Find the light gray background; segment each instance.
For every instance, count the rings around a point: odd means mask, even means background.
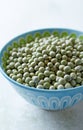
[[[83,0],[0,0],[0,50],[6,43],[8,41],[12,38],[22,33],[35,29],[49,27],[62,27],[71,28],[83,31]],[[0,74],[0,130],[52,130],[83,130],[83,102],[82,102],[75,106],[66,110],[62,111],[54,111],[56,112],[49,111],[45,111],[34,106],[26,102],[23,98],[19,96],[16,92],[4,77]]]

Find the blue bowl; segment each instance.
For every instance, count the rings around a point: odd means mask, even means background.
[[[12,44],[12,42],[17,41],[21,38],[24,38],[29,34],[33,35],[38,32],[41,33],[46,32],[44,31],[49,31],[51,33],[54,31],[58,31],[60,35],[61,34],[64,32],[67,32],[70,36],[72,33],[77,35],[77,37],[83,35],[83,32],[78,31],[70,29],[56,28],[48,28],[46,29],[42,29],[38,30],[25,33],[16,37],[7,43],[2,49],[0,53],[0,70],[1,72],[4,76],[12,85],[17,92],[29,102],[32,104],[37,106],[43,109],[50,110],[59,110],[67,108],[73,106],[79,102],[83,100],[83,86],[81,86],[73,88],[66,89],[60,90],[53,90],[39,89],[31,87],[27,87],[15,81],[9,77],[8,76],[4,71],[3,67],[2,66],[2,59],[4,51],[6,51],[8,46]]]

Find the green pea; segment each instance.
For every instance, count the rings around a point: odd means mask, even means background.
[[[34,72],[34,71],[33,67],[29,67],[29,72]]]
[[[27,61],[31,64],[33,61],[33,59],[31,58]]]
[[[39,77],[37,76],[33,76],[32,79],[34,83],[38,83],[39,81]]]
[[[24,83],[23,82],[21,78],[17,78],[17,80],[16,81],[20,83]]]
[[[63,71],[65,66],[63,65],[59,65],[59,70]]]
[[[23,75],[24,79],[25,78],[29,76],[29,72],[25,72]]]
[[[60,85],[58,85],[57,89],[64,89],[64,87],[61,83]]]
[[[18,73],[17,69],[12,69],[12,73],[16,75],[18,74]]]
[[[25,57],[21,60],[25,63],[27,63],[27,58]]]
[[[40,72],[44,72],[45,68],[44,67],[40,67],[39,70]]]
[[[50,73],[47,69],[45,72],[44,70],[44,75],[48,77],[50,74]]]
[[[34,58],[35,65],[36,64],[38,63],[38,58]]]
[[[55,88],[52,84],[49,89],[51,90],[55,90]]]
[[[52,57],[55,57],[55,52],[54,51],[50,51],[49,55]]]
[[[44,78],[44,74],[43,73],[39,73],[38,75],[39,79],[43,79]]]
[[[62,49],[65,49],[66,45],[64,42],[62,45]],[[62,54],[65,54],[63,52],[62,50]],[[65,51],[64,50],[64,52],[65,52]]]
[[[74,68],[74,64],[72,62],[68,62],[68,66],[71,66],[69,67]]]
[[[23,70],[24,73],[29,71],[28,67],[25,67]]]
[[[17,76],[17,78],[22,78],[22,74],[20,73],[18,73]]]
[[[49,82],[45,82],[44,84],[44,88],[47,89],[50,87],[50,83]]]
[[[63,77],[56,76],[56,82],[58,82],[60,78],[61,78]]]
[[[13,60],[15,63],[19,61],[17,60],[19,59],[15,58]]]
[[[48,55],[46,54],[44,54],[43,57],[43,59],[46,59],[44,60],[48,59]]]
[[[42,54],[42,53],[37,52],[36,55],[37,58],[43,55]]]
[[[55,45],[51,45],[51,50],[55,52],[56,50],[56,46]]]
[[[81,83],[82,79],[81,77],[77,77],[76,80],[77,83]]]
[[[12,57],[16,58],[17,56],[17,52],[12,52]]]
[[[59,83],[55,82],[54,84],[54,88],[56,88],[57,90]]]
[[[80,84],[76,84],[76,87],[80,86]]]
[[[63,65],[67,65],[67,61],[66,60],[62,60],[61,63]]]
[[[9,75],[11,79],[13,75],[13,74],[14,73],[10,73]]]
[[[17,52],[17,48],[13,48],[12,51]]]
[[[55,74],[52,74],[49,76],[50,80],[55,80],[56,78]]]
[[[76,75],[73,71],[70,75],[71,79],[76,79]]]
[[[63,76],[63,72],[60,70],[57,71],[57,76],[61,76],[62,77]]]
[[[73,57],[69,60],[73,63],[74,63],[76,58],[77,57]]]
[[[56,68],[59,68],[60,64],[61,63],[57,62],[55,64]]]
[[[20,63],[18,62],[16,63],[15,64],[16,69],[19,65],[20,67]]]
[[[33,62],[29,65],[32,67],[35,67],[36,63],[35,65],[35,62]]]
[[[35,74],[33,72],[32,71],[31,73],[29,73],[32,78]]]
[[[43,85],[37,85],[37,88],[40,89],[44,89]]]
[[[67,54],[66,53],[66,52],[63,48],[61,51],[62,56],[63,55]],[[63,57],[63,59],[64,59],[64,58]]]
[[[18,62],[21,63],[22,63],[22,57],[18,57]]]
[[[70,83],[66,83],[65,86],[66,89],[69,88],[73,87],[72,86]]]
[[[40,80],[38,83],[39,85],[43,85],[44,84],[44,80]]]
[[[64,74],[64,79],[67,81],[71,81],[71,76],[67,74],[65,76]]]
[[[10,62],[9,66],[10,68],[14,68],[14,64],[15,66],[14,62]]]
[[[27,65],[26,63],[22,63],[22,67],[23,69],[28,66]]]
[[[26,77],[25,82],[28,83],[32,80],[31,79],[30,77]]]
[[[25,53],[30,54],[31,52],[29,48],[25,48],[24,51]],[[28,47],[29,47],[29,46],[28,45]]]
[[[78,73],[79,72],[83,71],[83,66],[81,65],[79,65],[75,67],[75,69]]]
[[[77,48],[77,50],[82,51],[83,51],[83,45],[79,45]]]
[[[17,78],[17,76],[16,75],[12,75],[11,79],[12,78],[14,80],[18,79]]]
[[[30,80],[32,81],[29,81],[29,85],[32,87],[34,87],[35,86],[34,81]]]
[[[42,50],[42,54],[48,54],[48,50]]]
[[[76,81],[75,80],[71,80],[71,82],[70,82],[73,87],[77,86],[76,85]]]
[[[44,67],[44,63],[43,62],[39,62],[38,65],[40,67]]]
[[[47,77],[45,77],[44,80],[45,82],[49,82],[50,84],[50,79]]]
[[[49,61],[47,65],[49,65],[47,66],[51,68],[52,66],[53,68],[53,64],[50,62]]]
[[[81,58],[80,60],[79,58],[75,60],[75,64],[78,65],[82,64],[81,63]]]
[[[60,78],[59,80],[59,84],[60,84],[64,85],[66,82],[64,78]]]
[[[18,73],[22,73],[21,74],[23,73],[23,69],[18,69]]]
[[[21,52],[17,52],[17,56],[19,59],[22,55],[22,53]]]
[[[81,73],[79,72],[77,72],[77,76],[81,77]]]
[[[11,74],[12,70],[11,72],[11,69],[8,69],[6,72],[8,75]]]
[[[57,53],[56,56],[57,59],[61,59],[61,54]]]
[[[64,55],[63,54],[62,59],[67,61],[67,57],[68,56]],[[65,51],[65,50],[64,49],[64,51]]]
[[[54,65],[56,62],[56,58],[52,58],[51,61]]]
[[[34,68],[35,71],[38,71],[39,70],[39,66],[37,64]]]
[[[69,66],[65,66],[64,69],[65,73],[67,73],[71,72],[71,67]]]
[[[38,61],[44,61],[44,59],[41,55],[38,59]]]
[[[81,82],[81,84],[83,86],[83,81]],[[83,80],[83,79],[82,79]]]

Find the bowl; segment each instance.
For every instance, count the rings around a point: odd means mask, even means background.
[[[7,43],[2,49],[0,53],[0,70],[4,77],[11,83],[14,88],[23,98],[30,103],[43,109],[50,110],[60,110],[73,106],[79,102],[83,100],[83,85],[78,87],[65,89],[57,90],[38,89],[37,88],[29,87],[29,86],[27,87],[22,84],[19,83],[15,81],[9,77],[8,76],[4,71],[2,64],[2,59],[4,52],[5,51],[6,51],[8,46],[12,44],[14,41],[18,41],[20,38],[24,38],[25,39],[29,34],[32,35],[33,35],[39,32],[40,34],[46,32],[51,32],[49,33],[55,32],[56,35],[60,34],[62,36],[66,35],[66,34],[76,37],[76,36],[82,38],[83,38],[83,32],[75,30],[70,29],[58,28],[48,28],[46,29],[42,29],[28,32],[20,35],[14,38]]]

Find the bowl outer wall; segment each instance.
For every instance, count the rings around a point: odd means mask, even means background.
[[[74,94],[81,93],[83,94],[83,86],[78,87],[71,89],[73,88],[62,90],[47,90],[37,89],[30,87],[26,87],[25,86],[18,83],[13,80],[7,76],[3,70],[1,62],[1,58],[3,55],[3,53],[7,48],[13,41],[18,41],[18,39],[22,37],[25,38],[27,38],[25,37],[29,34],[32,34],[33,35],[37,32],[43,33],[45,31],[49,31],[50,33],[54,31],[58,31],[60,33],[64,32],[68,32],[68,34],[74,33],[78,36],[83,35],[83,32],[78,31],[70,29],[60,28],[45,28],[47,29],[42,29],[34,31],[27,32],[16,37],[9,41],[2,49],[0,53],[0,69],[2,73],[5,77],[7,79],[12,83],[15,87],[18,86],[18,90],[22,88],[22,92],[24,88],[27,89],[24,91],[28,90],[31,94],[32,93],[39,95],[43,95],[48,97],[52,96],[56,96],[60,98],[64,96],[64,95],[68,96],[69,95],[73,96]]]

